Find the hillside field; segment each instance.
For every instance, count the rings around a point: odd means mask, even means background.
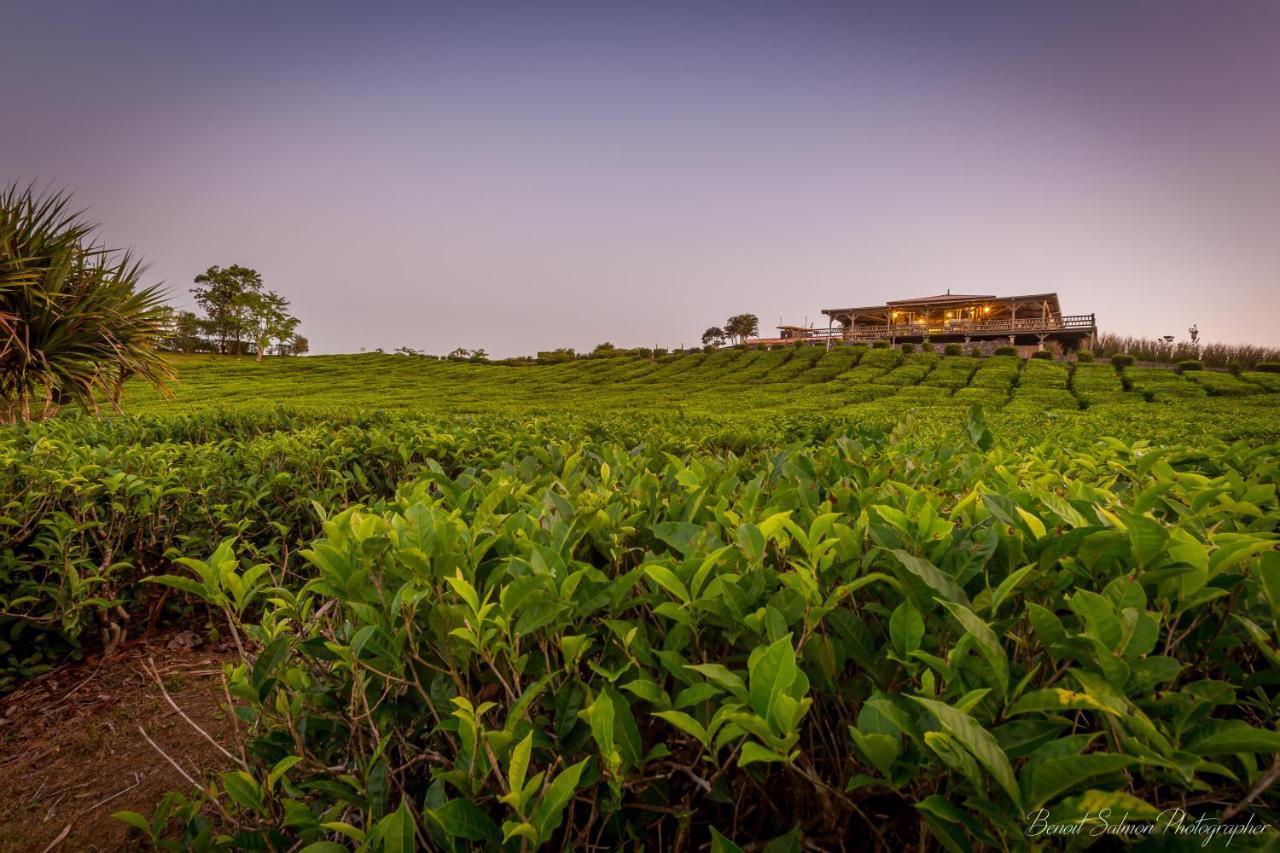
[[[0,719],[42,711],[17,705],[71,661],[88,679],[151,635],[194,632],[218,650],[180,692],[147,694],[155,709],[192,702],[216,736],[191,736],[199,747],[167,797],[113,799],[77,816],[0,802],[0,839],[20,825],[41,850],[67,822],[82,847],[113,811],[135,844],[271,850],[544,849],[593,850],[1022,849],[1066,844],[1035,827],[1120,819],[1166,829],[1135,841],[1155,849],[1204,849],[1205,832],[1170,828],[1217,825],[1209,844],[1257,850],[1276,835],[1231,827],[1280,824],[1280,500],[1280,382],[1273,373],[1191,371],[854,348],[592,357],[554,365],[494,365],[379,354],[290,358],[174,357],[179,379],[170,398],[137,384],[126,387],[123,417],[72,417],[0,431],[0,690],[13,696]]]

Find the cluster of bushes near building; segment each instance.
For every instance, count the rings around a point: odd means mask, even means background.
[[[1088,364],[1102,358],[1120,370],[1134,364],[1170,366],[1179,372],[1211,369],[1226,370],[1237,375],[1243,371],[1280,373],[1280,349],[1245,345],[1166,343],[1162,341],[1103,334],[1089,349],[1063,353],[1050,349],[1032,352],[1028,357],[1038,359],[1065,360]],[[566,347],[538,352],[534,355],[491,360],[483,350],[457,349],[445,356],[434,356],[402,346],[396,353],[445,360],[482,362],[510,366],[561,364],[583,359],[632,358],[659,360],[695,353],[708,353],[729,349],[796,349],[828,346],[825,341],[798,339],[794,343],[761,345],[745,342],[726,346],[708,345],[685,348],[644,347],[622,348],[605,341],[588,352]],[[932,352],[947,356],[1021,356],[1026,348],[989,341],[968,343],[894,343],[887,339],[868,343],[833,342],[832,346],[877,349],[897,348],[904,353]]]

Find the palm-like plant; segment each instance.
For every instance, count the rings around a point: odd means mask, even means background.
[[[166,307],[160,287],[138,287],[145,268],[128,252],[109,249],[91,241],[95,226],[69,207],[70,197],[62,191],[41,197],[31,186],[21,188],[14,184],[0,191],[0,423],[50,418],[65,404],[74,403],[97,413],[104,398],[118,411],[122,384],[133,375],[161,386],[173,374],[156,347],[165,332]]]

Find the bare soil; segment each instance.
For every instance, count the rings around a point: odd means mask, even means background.
[[[233,729],[223,692],[222,664],[236,659],[233,648],[202,645],[200,638],[187,630],[154,636],[102,660],[71,664],[39,677],[0,700],[0,851],[134,850],[140,847],[136,832],[109,815],[126,809],[149,816],[166,791],[191,789],[191,784],[142,736],[139,727],[197,782],[230,764],[224,755],[179,714],[164,696],[160,683],[191,721],[230,749]]]

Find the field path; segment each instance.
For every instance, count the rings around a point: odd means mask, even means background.
[[[129,648],[100,663],[96,661],[68,665],[28,683],[0,701],[0,851],[89,850],[115,850],[135,848],[129,828],[109,815],[120,810],[134,810],[148,817],[165,792],[184,788],[182,776],[139,734],[138,727],[198,781],[227,760],[171,707],[146,667],[152,662],[170,696],[195,723],[219,741],[230,742],[230,721],[224,705],[221,682],[221,664],[234,658],[234,650],[201,644],[189,630],[165,634]]]

